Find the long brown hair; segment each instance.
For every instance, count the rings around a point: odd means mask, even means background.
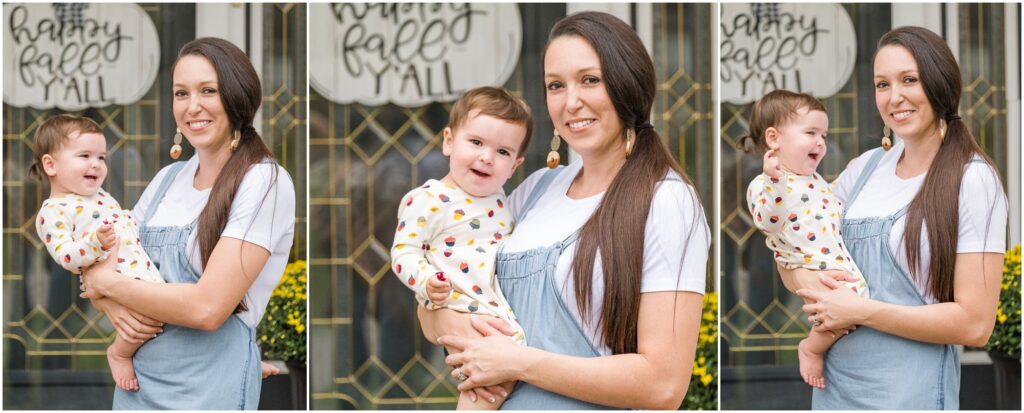
[[[966,124],[957,114],[963,86],[959,67],[950,49],[938,35],[927,29],[909,26],[897,28],[885,34],[879,41],[875,54],[885,46],[899,46],[910,52],[917,64],[923,89],[938,119],[948,122],[947,131],[927,172],[921,188],[909,205],[904,236],[905,248],[912,276],[918,278],[920,269],[922,225],[927,229],[930,255],[930,271],[929,292],[940,302],[951,302],[954,297],[954,275],[959,229],[959,196],[965,166],[977,155],[991,167],[993,163],[977,144]]]
[[[605,344],[616,354],[637,352],[637,327],[639,315],[646,224],[657,184],[672,170],[689,185],[690,181],[656,131],[648,124],[656,90],[655,73],[653,63],[639,37],[625,22],[609,14],[597,12],[581,12],[566,17],[555,24],[549,35],[548,45],[561,36],[578,36],[587,41],[599,56],[605,88],[622,123],[637,132],[632,152],[609,186],[595,212],[581,228],[571,269],[578,306],[584,321],[588,319],[595,257],[600,249],[604,283],[604,302],[599,319]]]
[[[206,58],[213,66],[217,75],[220,100],[234,130],[240,131],[240,142],[221,170],[214,183],[207,203],[199,217],[197,225],[197,237],[202,266],[205,267],[227,223],[234,197],[243,179],[251,166],[265,162],[275,162],[273,153],[265,144],[253,126],[254,117],[262,102],[262,92],[260,79],[248,58],[238,47],[223,39],[207,37],[193,40],[182,47],[175,64],[186,56],[200,56]],[[245,305],[241,303],[235,311],[245,310]],[[272,180],[277,181],[277,171],[275,166]]]

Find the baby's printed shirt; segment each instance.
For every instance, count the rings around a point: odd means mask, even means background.
[[[142,248],[137,224],[129,211],[122,210],[118,202],[103,190],[99,190],[94,196],[83,196],[72,194],[45,200],[38,213],[36,224],[37,233],[51,255],[62,267],[75,274],[80,274],[81,270],[107,258],[109,253],[103,250],[96,232],[101,226],[111,223],[120,243],[117,267],[121,274],[146,281],[160,283],[164,282],[158,271],[156,266]]]
[[[502,318],[518,331],[514,338],[521,344],[525,343],[525,336],[501,290],[495,274],[496,255],[502,240],[512,232],[512,219],[502,191],[487,197],[475,197],[450,184],[432,179],[405,195],[399,208],[398,223],[391,252],[393,271],[404,284],[415,292],[417,301],[429,309],[447,308],[462,312],[486,314]],[[426,282],[431,277],[435,277],[439,271],[451,282],[452,291],[445,305],[437,307],[426,296]]]
[[[860,296],[868,297],[868,287],[863,275],[853,261],[842,239],[840,226],[843,210],[841,203],[833,194],[829,183],[816,173],[808,176],[787,173],[780,178],[774,178],[764,174],[758,176],[749,184],[747,192],[748,207],[756,226],[766,237],[766,244],[775,254],[775,261],[788,269],[803,268],[815,270],[843,270],[857,277],[858,281],[844,283]]]

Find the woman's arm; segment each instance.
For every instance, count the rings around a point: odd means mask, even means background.
[[[682,402],[689,384],[701,318],[702,295],[691,292],[654,292],[642,294],[638,327],[638,353],[599,357],[574,357],[517,345],[507,338],[493,335],[479,339],[469,339],[453,336],[442,336],[438,342],[464,351],[450,356],[446,361],[449,365],[460,366],[469,378],[458,387],[462,391],[485,385],[491,385],[514,380],[524,381],[546,390],[580,400],[603,405],[626,408],[657,409],[677,409]],[[488,330],[482,323],[475,322],[474,326]]]
[[[107,260],[82,273],[82,279],[87,291],[81,296],[88,298],[104,296],[146,316],[172,324],[209,331],[215,330],[231,315],[261,271],[269,258],[271,252],[258,245],[235,238],[221,237],[214,249],[202,275],[196,284],[175,283],[163,284],[142,282],[118,275],[111,259]]]
[[[163,323],[132,311],[105,297],[91,299],[91,303],[95,308],[104,313],[111,322],[121,338],[130,343],[142,343],[147,340],[154,337],[157,333],[162,332]]]
[[[858,297],[848,289],[836,287],[840,285],[829,277],[822,277],[822,282],[835,289],[827,292],[819,292],[803,289],[796,292],[803,297],[817,302],[803,306],[804,311],[817,316],[824,323],[815,330],[830,330],[858,325],[863,325],[891,334],[918,341],[946,344],[958,344],[981,347],[986,344],[993,330],[1001,282],[1003,253],[962,253],[957,255],[954,276],[954,302],[917,306],[903,306]]]

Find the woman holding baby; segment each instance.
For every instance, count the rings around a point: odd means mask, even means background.
[[[817,331],[856,329],[833,345],[826,356],[824,389],[813,391],[814,409],[959,409],[960,362],[956,345],[984,346],[992,332],[1000,287],[1008,205],[997,171],[975,140],[958,110],[963,87],[958,65],[950,49],[938,35],[920,27],[900,27],[882,36],[873,59],[875,102],[886,128],[882,148],[871,150],[851,162],[832,187],[846,208],[842,226],[843,238],[868,283],[872,298],[863,298],[837,283],[846,279],[843,273],[820,278],[822,284],[804,285],[798,294],[817,302],[803,306]],[[784,277],[799,279],[788,271],[779,268]],[[892,146],[890,135],[898,136],[901,140]]]
[[[110,261],[98,264],[83,274],[84,297],[92,299],[95,306],[108,315],[121,335],[137,341],[148,340],[133,357],[138,391],[115,391],[114,409],[256,409],[259,399],[261,376],[260,354],[255,342],[255,328],[285,268],[293,238],[295,195],[293,183],[252,125],[262,100],[260,79],[247,56],[229,41],[213,38],[199,38],[183,46],[173,67],[172,106],[177,132],[171,158],[180,156],[182,136],[195,148],[195,155],[187,161],[175,163],[158,171],[132,212],[141,225],[141,243],[158,267],[167,284],[146,283],[119,276]]]
[[[496,384],[520,381],[501,408],[515,409],[678,408],[685,396],[697,343],[710,235],[696,192],[649,121],[655,94],[654,65],[636,33],[620,19],[604,13],[582,12],[563,18],[552,29],[543,59],[547,108],[556,132],[551,149],[562,139],[582,158],[566,167],[535,172],[508,197],[516,223],[515,230],[498,255],[497,278],[527,337],[528,347],[514,344],[504,323],[443,310],[419,313],[426,337],[457,351],[446,360],[463,380],[458,389],[486,398],[504,391]]]

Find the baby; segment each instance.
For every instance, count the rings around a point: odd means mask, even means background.
[[[467,92],[452,107],[449,126],[443,131],[443,153],[449,157],[449,173],[440,181],[432,179],[405,195],[399,208],[397,228],[391,253],[393,270],[403,283],[415,292],[417,300],[429,310],[448,308],[459,312],[481,314],[501,318],[518,332],[513,339],[525,345],[525,335],[501,291],[495,275],[495,258],[502,241],[512,230],[512,217],[506,205],[502,186],[522,162],[532,129],[532,116],[525,102],[502,89],[482,86]],[[489,404],[482,401],[475,405],[464,395],[459,398],[458,409],[497,409],[504,400]],[[504,383],[504,389],[510,393],[515,383]]]
[[[841,238],[840,223],[843,211],[840,202],[834,197],[828,182],[815,172],[826,151],[824,140],[828,129],[828,118],[823,104],[811,95],[776,89],[754,104],[749,122],[750,134],[741,141],[744,150],[751,151],[754,145],[764,152],[763,172],[750,183],[747,192],[748,206],[756,227],[765,234],[767,246],[774,252],[776,262],[788,269],[839,270],[847,272],[859,280],[843,283],[862,297],[868,297],[868,288],[863,276],[853,261]],[[812,331],[798,346],[800,373],[805,382],[816,388],[824,388],[823,366],[825,353],[842,334]],[[804,286],[820,289],[825,288],[817,279],[793,280],[783,277],[783,284],[792,292]]]
[[[106,142],[101,127],[91,119],[64,114],[49,118],[36,131],[34,137],[34,164],[31,172],[39,178],[44,174],[48,177],[51,192],[40,208],[36,222],[37,233],[52,257],[64,268],[76,274],[99,261],[107,259],[109,252],[120,239],[121,244],[116,258],[118,271],[125,276],[144,281],[159,283],[165,282],[140,244],[137,225],[129,211],[122,210],[118,202],[101,188],[107,174],[106,157]],[[132,356],[143,343],[129,343],[118,335],[107,351],[108,362],[116,385],[126,391],[138,390],[138,384],[132,363]]]

